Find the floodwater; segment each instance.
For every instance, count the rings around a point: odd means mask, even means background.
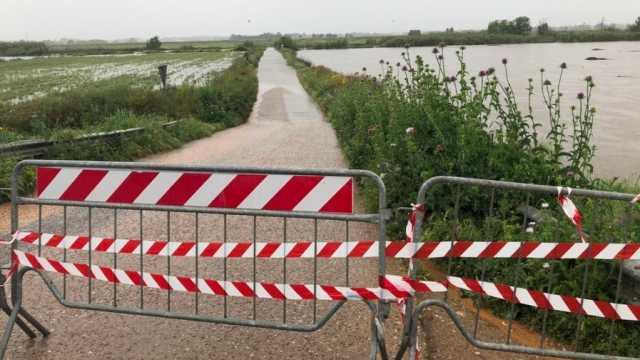
[[[540,69],[545,68],[545,78],[557,83],[561,65],[564,61],[568,67],[563,77],[562,90],[564,97],[565,120],[571,121],[568,117],[571,104],[577,103],[576,96],[579,92],[586,92],[584,78],[589,75],[593,76],[596,86],[593,93],[593,102],[598,111],[594,131],[594,143],[597,148],[594,164],[596,176],[608,178],[621,177],[635,181],[640,174],[640,116],[638,110],[640,103],[640,42],[611,42],[607,43],[549,44],[527,44],[492,46],[468,46],[464,54],[471,74],[477,74],[480,70],[495,67],[503,79],[502,58],[508,59],[509,76],[524,111],[527,103],[528,78],[534,78],[536,93],[533,103],[536,121],[546,125],[548,121],[540,91]],[[373,48],[369,49],[326,50],[303,50],[298,55],[316,65],[323,65],[340,72],[349,74],[362,71],[365,67],[369,75],[378,75],[381,71],[380,59],[392,63],[402,62],[401,53],[406,50],[399,48]],[[447,71],[453,76],[458,68],[454,52],[460,48],[452,46],[445,49]],[[409,49],[412,56],[420,55],[433,65],[435,60],[431,47]],[[601,61],[586,61],[587,57],[607,58]]]

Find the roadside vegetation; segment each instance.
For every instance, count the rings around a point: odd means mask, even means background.
[[[405,207],[414,199],[422,182],[434,176],[445,175],[622,191],[631,189],[619,183],[594,178],[591,162],[596,151],[591,141],[597,112],[590,97],[596,81],[585,75],[584,90],[578,94],[562,94],[561,79],[549,79],[543,69],[529,81],[529,101],[542,101],[549,110],[547,119],[536,119],[531,109],[518,107],[515,91],[511,86],[508,59],[498,66],[473,75],[467,71],[464,46],[457,51],[458,68],[445,68],[443,45],[432,49],[438,66],[430,67],[421,57],[414,61],[409,48],[403,53],[404,63],[392,64],[380,59],[383,76],[367,76],[367,68],[358,76],[344,76],[323,67],[315,67],[296,58],[296,53],[288,49],[282,50],[290,65],[296,69],[301,82],[323,110],[334,127],[342,147],[352,167],[371,170],[383,176],[390,208]],[[428,217],[422,237],[422,241],[444,241],[454,239],[485,241],[520,241],[579,242],[575,228],[562,214],[552,197],[499,193],[492,202],[490,193],[470,189],[460,193],[453,187],[435,189],[428,199]],[[629,301],[615,290],[620,270],[618,262],[554,261],[497,261],[466,260],[435,263],[445,270],[450,266],[454,274],[579,297],[583,294],[584,267],[590,267],[584,297],[612,302]],[[526,306],[516,306],[513,317],[540,331],[544,325],[547,334],[571,347],[575,341],[576,327],[580,327],[579,349],[583,351],[612,352],[621,355],[640,355],[640,349],[634,344],[640,336],[640,331],[631,324],[587,317],[581,319],[565,313],[537,311]],[[583,214],[590,242],[603,242],[636,239],[640,232],[640,226],[626,220],[640,216],[640,211],[622,203],[585,200],[576,202]],[[485,300],[483,304],[502,316],[510,316],[510,303]],[[528,222],[518,207],[529,204],[540,223]],[[376,206],[377,191],[362,184],[368,206]],[[392,238],[401,237],[404,218],[390,229]],[[562,73],[570,71],[565,64],[558,64]]]
[[[150,86],[133,86],[125,81],[74,89],[61,93],[54,93],[47,96],[4,108],[0,117],[0,141],[12,141],[31,138],[42,138],[56,141],[57,145],[46,156],[50,159],[120,160],[129,160],[153,153],[175,148],[186,142],[209,135],[219,130],[241,124],[248,119],[257,97],[258,85],[256,68],[264,49],[253,48],[236,58],[227,70],[213,74],[201,87],[187,83],[177,86],[171,86],[159,91]],[[89,143],[84,147],[67,141],[85,134],[129,128],[144,127],[149,130],[140,134],[120,137],[112,142]],[[9,174],[18,159],[0,160],[0,188],[8,188]],[[174,120],[179,120],[175,126],[166,128],[161,125]],[[25,181],[24,191],[30,191],[33,182]],[[0,200],[6,200],[6,193],[0,193]]]

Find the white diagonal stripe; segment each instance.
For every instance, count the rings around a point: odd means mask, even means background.
[[[612,259],[624,248],[625,244],[608,244],[596,257],[595,255],[595,259]]]
[[[539,244],[527,257],[527,258],[531,258],[540,259],[544,258],[554,249],[555,245],[556,244],[550,243],[539,243]]]
[[[556,310],[566,312],[571,312],[570,310],[564,301],[561,296],[553,294],[547,294],[547,297],[554,310]]]
[[[238,208],[251,209],[262,209],[292,177],[291,175],[268,175],[238,206]]]
[[[517,242],[507,242],[496,254],[493,258],[509,258],[513,256],[521,246],[521,243]]]
[[[538,304],[535,301],[531,296],[531,295],[527,289],[520,288],[516,288],[514,294],[516,298],[520,304],[528,305],[534,307],[538,308]]]
[[[236,176],[236,174],[213,173],[207,180],[191,197],[185,204],[185,206],[202,207],[207,207],[229,184]]]
[[[122,170],[109,170],[107,173],[98,184],[92,191],[84,201],[103,202],[108,200],[109,198],[118,188],[129,175],[132,171]]]
[[[433,251],[428,257],[431,258],[441,258],[446,256],[449,251],[450,251],[452,246],[452,242],[440,242]]]
[[[352,178],[347,177],[341,177],[327,176],[322,179],[295,207],[293,211],[300,211],[317,212]]]
[[[477,241],[479,242],[473,242],[463,253],[461,257],[466,258],[475,258],[479,256],[488,246],[491,243],[487,242],[481,242]]]
[[[566,253],[561,256],[562,259],[575,259],[579,257],[588,248],[589,244],[585,243],[574,243]]]
[[[166,193],[171,187],[184,173],[179,172],[159,172],[157,176],[152,181],[142,192],[133,203],[140,204],[156,204]]]
[[[61,168],[61,169],[51,182],[48,185],[39,196],[39,198],[44,199],[59,199],[73,182],[79,175],[83,169],[79,168]]]
[[[583,308],[586,313],[587,314],[596,317],[604,317],[604,315],[597,306],[593,300],[588,299],[584,299],[583,302]]]
[[[615,307],[617,312],[621,319],[626,320],[638,320],[634,314],[630,309],[628,305],[622,304],[614,304],[614,308]]]

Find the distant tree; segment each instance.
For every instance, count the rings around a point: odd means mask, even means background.
[[[147,41],[146,45],[146,49],[149,50],[157,50],[161,48],[162,44],[158,36],[155,36],[153,37]]]
[[[408,34],[410,36],[419,36],[421,35],[421,31],[419,30],[410,30]]]
[[[289,48],[287,49],[297,50],[297,46],[293,40],[290,36],[282,36],[276,41],[275,46],[277,48]]]
[[[449,33],[453,33],[455,31],[453,27],[449,28],[446,28],[445,32]]]
[[[638,17],[635,22],[634,24],[629,27],[629,31],[638,32],[640,32],[640,17]]]
[[[512,21],[504,20],[496,20],[489,23],[487,31],[492,34],[514,34],[525,35],[530,33],[532,30],[529,17],[524,16],[516,18]]]
[[[540,23],[537,27],[537,33],[541,35],[547,34],[551,31],[548,23],[546,22],[542,22],[544,23]]]
[[[532,27],[530,23],[530,18],[525,16],[521,16],[521,17],[516,18],[513,22],[514,29],[516,34],[522,34],[522,35],[531,33],[532,29]]]

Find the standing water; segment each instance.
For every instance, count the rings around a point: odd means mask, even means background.
[[[527,90],[529,77],[535,79],[534,112],[537,122],[547,125],[546,110],[540,91],[540,69],[545,68],[544,76],[556,84],[560,71],[560,64],[564,62],[569,66],[564,74],[562,83],[564,119],[570,122],[570,106],[577,103],[576,96],[579,92],[586,92],[585,76],[592,75],[596,85],[593,92],[593,104],[598,110],[594,132],[594,143],[597,148],[594,163],[596,175],[605,178],[621,177],[633,180],[640,175],[640,116],[637,109],[640,102],[640,42],[609,42],[605,43],[547,44],[527,44],[492,46],[468,46],[464,52],[469,71],[473,74],[490,67],[496,68],[499,76],[504,78],[502,58],[508,59],[509,77],[523,109],[527,108],[528,99]],[[379,60],[388,61],[396,71],[395,64],[402,61],[401,53],[406,50],[399,48],[372,48],[368,49],[327,50],[306,50],[298,52],[300,57],[317,65],[323,65],[341,73],[350,74],[367,70],[368,75],[379,75],[383,70]],[[448,75],[454,75],[458,68],[455,53],[460,47],[452,46],[444,49]],[[436,63],[431,47],[421,47],[408,50],[413,57],[420,55],[432,66]],[[589,61],[589,57],[603,58],[607,60]]]

